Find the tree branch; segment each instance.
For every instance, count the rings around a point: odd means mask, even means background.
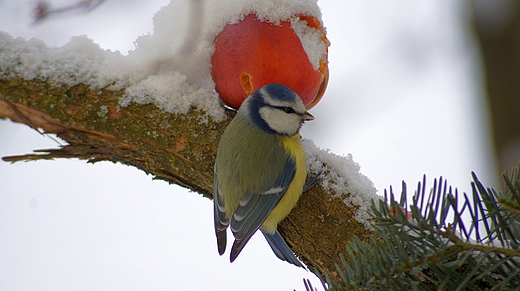
[[[58,149],[38,150],[33,154],[2,158],[8,162],[62,158],[78,158],[93,163],[100,161],[118,162],[138,168],[155,177],[190,189],[212,199],[213,177],[213,166],[219,138],[231,118],[221,122],[201,122],[202,112],[191,110],[187,115],[176,115],[165,112],[153,105],[141,105],[133,103],[126,107],[120,106],[118,102],[125,90],[114,90],[91,88],[83,84],[73,86],[42,81],[0,77],[0,117],[28,125],[41,133],[54,133],[69,144]],[[279,230],[295,252],[311,270],[315,268],[321,272],[328,270],[332,277],[339,280],[333,264],[340,263],[339,253],[344,252],[346,244],[356,236],[368,242],[373,233],[353,218],[357,207],[346,205],[342,199],[351,194],[327,193],[320,185],[304,194],[293,211],[279,226]]]

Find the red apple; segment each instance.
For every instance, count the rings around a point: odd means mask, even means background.
[[[300,96],[307,109],[311,109],[321,98],[328,83],[328,61],[321,61],[318,70],[314,69],[303,47],[299,37],[295,32],[288,21],[282,21],[280,25],[260,21],[254,14],[250,14],[243,20],[235,24],[228,24],[215,40],[215,51],[211,59],[212,69],[212,77],[216,84],[216,89],[224,103],[233,108],[238,109],[245,98],[264,85],[271,83],[280,83],[290,88]],[[317,29],[322,36],[322,40],[328,48],[329,43],[325,36],[325,32],[319,21],[315,17],[298,15],[300,19],[306,21],[308,26]]]

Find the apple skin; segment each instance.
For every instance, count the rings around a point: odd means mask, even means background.
[[[225,104],[233,108],[238,109],[245,98],[266,84],[273,83],[283,84],[297,93],[301,98],[307,109],[313,107],[322,97],[328,83],[328,63],[322,61],[318,70],[314,70],[298,36],[294,31],[289,21],[282,21],[280,25],[260,21],[254,14],[249,14],[245,19],[235,24],[228,24],[215,39],[215,51],[211,59],[211,74],[221,99]],[[322,35],[322,39],[328,47],[329,43],[325,36],[325,32],[319,21],[315,17],[299,15],[300,19],[307,21],[308,25],[319,30]]]

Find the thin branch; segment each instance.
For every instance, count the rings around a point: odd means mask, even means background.
[[[35,19],[34,24],[38,24],[52,17],[62,17],[69,13],[75,14],[82,13],[87,13],[91,11],[97,7],[106,0],[81,0],[76,3],[59,7],[60,8],[51,8],[51,5],[46,1],[38,1],[34,10],[34,15]]]

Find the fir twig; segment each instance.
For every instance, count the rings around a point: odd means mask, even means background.
[[[372,205],[373,227],[377,235],[370,243],[366,243],[355,237],[346,248],[345,256],[341,256],[341,266],[336,264],[336,270],[340,275],[342,282],[332,281],[327,273],[321,275],[322,281],[331,290],[520,290],[520,199],[520,171],[516,167],[510,177],[504,174],[506,189],[503,193],[483,186],[473,172],[472,193],[460,195],[457,190],[453,190],[442,177],[434,181],[431,191],[426,192],[426,178],[419,182],[410,206],[407,211],[406,185],[404,181],[399,204],[397,203],[392,188],[385,192],[385,200]],[[306,290],[314,290],[310,282],[306,282]]]

